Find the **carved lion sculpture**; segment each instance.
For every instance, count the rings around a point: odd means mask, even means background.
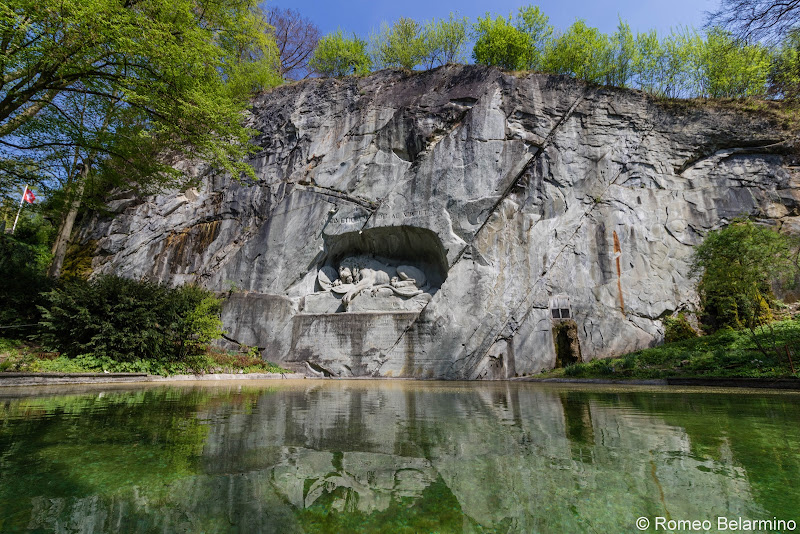
[[[416,267],[404,265],[396,267],[392,267],[372,258],[364,256],[356,256],[350,258],[346,258],[340,263],[337,280],[332,280],[336,275],[336,271],[331,267],[327,266],[320,269],[318,276],[320,287],[324,290],[328,290],[344,295],[342,301],[346,309],[355,297],[366,290],[376,291],[382,288],[388,288],[395,294],[408,298],[424,293],[422,289],[426,282],[426,275]]]

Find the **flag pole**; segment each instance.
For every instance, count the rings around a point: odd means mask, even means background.
[[[21,198],[18,210],[14,223],[12,227],[11,235],[13,235],[20,215],[22,206],[23,206],[25,195],[26,194],[28,189],[28,185],[26,183],[26,185]]]

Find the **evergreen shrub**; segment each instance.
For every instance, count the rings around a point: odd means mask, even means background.
[[[90,281],[73,279],[44,294],[45,304],[41,306],[40,341],[47,347],[54,349],[71,358],[90,355],[96,358],[108,358],[117,362],[132,362],[143,359],[165,362],[183,361],[204,352],[211,341],[223,335],[220,318],[221,301],[208,290],[189,285],[176,288],[145,280],[135,280],[114,276],[102,276]]]

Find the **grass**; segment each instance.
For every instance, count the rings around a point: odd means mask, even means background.
[[[289,371],[260,358],[252,351],[246,353],[222,350],[212,347],[206,353],[195,356],[183,361],[154,361],[141,359],[128,362],[118,362],[106,357],[99,357],[92,355],[80,355],[71,359],[56,352],[43,352],[39,346],[19,339],[0,338],[0,372],[57,372],[70,373],[93,372],[141,372],[166,376],[177,374],[246,373],[285,373]]]
[[[580,363],[543,373],[540,377],[635,379],[657,379],[671,377],[748,377],[753,378],[800,377],[797,373],[793,373],[786,352],[788,348],[794,362],[794,368],[800,371],[800,345],[800,318],[774,322],[756,332],[755,340],[749,330],[735,331],[727,328],[710,335],[666,344],[656,347],[638,351],[615,358],[598,359],[585,363]],[[759,350],[756,341],[764,348],[764,352]]]

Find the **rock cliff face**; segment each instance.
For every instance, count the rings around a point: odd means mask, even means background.
[[[567,78],[533,74],[520,77],[477,66],[450,66],[423,73],[380,72],[364,79],[316,80],[283,86],[256,99],[252,119],[260,151],[251,160],[259,180],[243,184],[201,166],[183,165],[200,182],[197,188],[144,199],[122,199],[112,202],[116,217],[93,220],[80,235],[84,242],[96,242],[93,272],[152,277],[173,283],[196,282],[214,290],[228,292],[223,319],[232,340],[264,348],[265,357],[291,367],[333,375],[460,378],[500,378],[533,373],[573,360],[605,357],[657,344],[663,337],[662,318],[696,301],[688,265],[692,248],[708,231],[744,214],[790,228],[798,223],[800,173],[794,162],[793,138],[764,115],[738,113],[694,104],[666,105],[638,92],[589,86]]]

